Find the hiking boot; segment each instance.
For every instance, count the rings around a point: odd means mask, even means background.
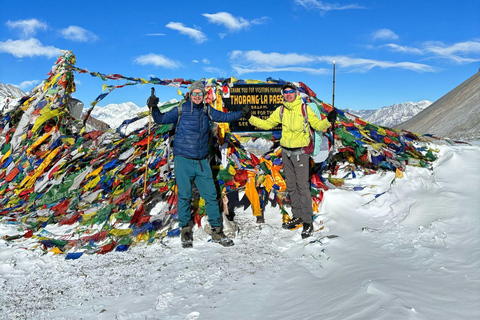
[[[229,247],[234,245],[234,242],[224,234],[223,229],[222,227],[218,227],[216,228],[212,228],[212,242],[218,243],[225,247]]]
[[[265,220],[263,216],[257,216],[256,219],[256,223],[262,224],[260,223],[265,223]]]
[[[313,223],[304,223],[303,225],[303,229],[301,235],[302,239],[304,239],[310,237],[313,233]]]
[[[192,227],[188,226],[181,228],[181,239],[182,247],[185,248],[192,248],[193,246],[193,236]]]
[[[285,223],[282,224],[282,228],[286,229],[293,230],[300,228],[302,226],[303,222],[301,218],[297,218],[295,217],[289,221]]]

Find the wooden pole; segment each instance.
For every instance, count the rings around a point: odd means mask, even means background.
[[[143,199],[147,198],[146,197],[147,185],[147,174],[148,170],[149,154],[150,139],[151,129],[151,120],[152,118],[151,111],[149,108],[149,122],[148,127],[147,146],[147,157],[145,167],[144,182]],[[151,97],[155,97],[155,90],[153,86],[151,89]]]

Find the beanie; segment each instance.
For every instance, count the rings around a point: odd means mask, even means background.
[[[190,86],[189,91],[191,94],[194,89],[200,89],[203,93],[205,97],[205,93],[206,94],[204,83],[200,81],[196,81]]]

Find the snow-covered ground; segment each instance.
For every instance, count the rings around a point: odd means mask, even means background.
[[[267,208],[265,224],[256,224],[250,210],[237,209],[237,221],[240,228],[234,247],[225,248],[207,241],[208,237],[200,228],[195,232],[194,249],[181,249],[179,238],[169,238],[162,243],[140,244],[125,252],[114,252],[103,255],[83,255],[79,260],[66,260],[64,255],[43,254],[22,249],[24,242],[7,243],[0,240],[0,319],[299,319],[480,319],[480,146],[447,147],[440,147],[440,159],[435,162],[433,171],[408,166],[403,178],[390,185],[395,173],[378,174],[347,181],[348,185],[369,186],[360,192],[337,189],[326,192],[323,204],[315,223],[316,229],[324,228],[315,232],[312,238],[301,240],[300,231],[281,230],[281,215],[277,206]],[[0,235],[15,233],[14,226],[0,224]],[[388,191],[373,201],[374,195]]]

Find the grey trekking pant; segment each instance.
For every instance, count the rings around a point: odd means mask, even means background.
[[[282,154],[283,168],[288,192],[290,196],[293,217],[301,218],[306,223],[312,223],[313,214],[312,201],[310,190],[309,171],[310,166],[309,162],[310,156],[307,154],[298,154],[300,153],[289,149],[282,148]]]

